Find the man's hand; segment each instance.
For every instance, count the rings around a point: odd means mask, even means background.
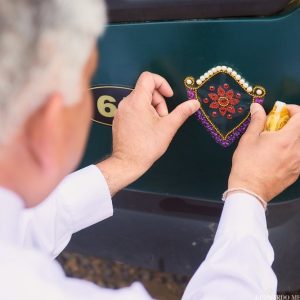
[[[110,158],[98,164],[108,183],[112,195],[122,188],[133,182],[147,171],[157,159],[159,159],[166,151],[170,143],[180,126],[194,113],[199,109],[199,102],[195,100],[190,100],[183,103],[178,106],[169,114],[164,97],[171,97],[173,93],[172,89],[165,79],[158,75],[147,72],[143,72],[139,78],[135,88],[132,93],[121,101],[114,119],[113,126],[113,152]]]
[[[288,105],[291,118],[284,128],[276,132],[268,132],[264,130],[266,119],[266,113],[260,104],[252,104],[251,109],[251,122],[246,132],[243,136],[234,154],[232,168],[229,180],[229,189],[234,188],[244,188],[252,191],[262,197],[265,201],[269,201],[283,191],[298,179],[300,172],[300,106],[292,105]]]

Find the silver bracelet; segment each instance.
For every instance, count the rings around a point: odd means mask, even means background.
[[[236,192],[241,191],[253,196],[260,202],[265,210],[267,210],[267,202],[261,197],[255,193],[244,188],[239,187],[237,188],[233,188],[229,189],[224,192],[222,197],[222,201],[225,201],[227,198],[228,193],[232,192]]]

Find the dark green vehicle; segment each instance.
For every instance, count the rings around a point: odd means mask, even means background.
[[[269,112],[276,100],[300,104],[300,2],[285,0],[148,0],[140,1],[108,0],[110,23],[104,37],[99,43],[101,62],[94,78],[95,115],[88,147],[82,166],[98,161],[111,152],[111,125],[118,103],[131,91],[140,73],[146,70],[157,73],[165,77],[174,89],[174,97],[168,101],[170,110],[188,97],[184,79],[189,76],[197,78],[212,68],[226,66],[235,70],[254,85],[262,85],[267,91],[264,102],[265,109]],[[231,165],[231,158],[238,141],[225,148],[218,144],[198,121],[196,117],[192,117],[179,131],[165,156],[158,161],[145,176],[115,197],[115,216],[76,235],[69,247],[73,250],[151,268],[191,275],[205,257],[212,243],[222,208],[221,194],[226,188]],[[271,242],[275,251],[274,269],[278,277],[280,291],[300,289],[300,182],[298,182],[270,203],[267,214]]]

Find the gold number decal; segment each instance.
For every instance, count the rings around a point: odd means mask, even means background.
[[[117,107],[114,103],[118,102],[116,100],[116,99],[111,96],[107,95],[103,95],[98,98],[97,105],[98,110],[101,115],[108,118],[113,118],[116,112],[117,108]]]

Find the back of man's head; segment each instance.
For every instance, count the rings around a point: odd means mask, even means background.
[[[68,106],[78,100],[79,95],[81,72],[97,37],[103,30],[106,19],[104,3],[100,0],[0,0],[0,144],[5,143],[7,139],[29,117],[31,113],[39,108],[54,91],[62,94]]]

